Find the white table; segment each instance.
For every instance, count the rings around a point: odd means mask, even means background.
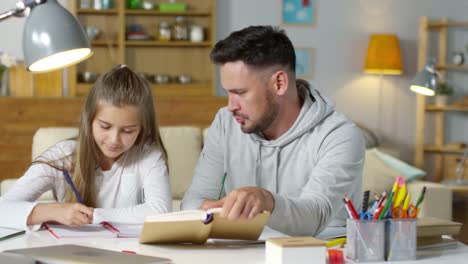
[[[228,264],[232,263],[261,264],[265,263],[264,248],[264,244],[236,245],[221,245],[217,244],[195,245],[147,245],[139,244],[137,238],[67,238],[57,239],[51,236],[47,231],[43,230],[23,235],[0,242],[0,252],[7,250],[31,247],[39,247],[64,244],[73,244],[93,247],[117,251],[128,250],[137,252],[139,254],[169,258],[176,264],[192,263],[215,264],[224,263]],[[456,248],[434,249],[430,250],[418,251],[418,261],[405,261],[395,262],[399,264],[412,263],[467,263],[468,257],[468,247],[460,242]]]

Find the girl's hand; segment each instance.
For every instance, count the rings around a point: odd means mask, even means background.
[[[28,225],[36,224],[40,224],[46,222],[53,221],[67,226],[76,227],[92,223],[92,218],[94,209],[78,203],[42,203],[36,205],[29,216],[27,221]]]

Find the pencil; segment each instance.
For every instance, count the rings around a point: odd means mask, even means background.
[[[219,201],[222,197],[223,192],[224,188],[225,181],[226,179],[227,173],[225,172],[222,178],[220,190],[218,195],[218,199]]]

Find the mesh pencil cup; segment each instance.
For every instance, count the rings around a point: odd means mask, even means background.
[[[390,219],[386,221],[386,238],[385,253],[387,261],[410,260],[416,260],[417,236],[417,219],[413,218],[411,219]]]
[[[361,262],[384,261],[385,245],[385,221],[379,220],[359,220],[347,219],[347,233],[346,258],[357,262]]]

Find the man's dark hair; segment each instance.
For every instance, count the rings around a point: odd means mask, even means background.
[[[285,66],[294,73],[295,71],[295,55],[294,48],[290,40],[287,36],[284,30],[270,26],[251,26],[241,30],[233,32],[226,38],[217,42],[210,54],[211,60],[217,64],[223,64],[236,61],[242,61],[249,66],[260,67],[267,67],[277,65]]]

